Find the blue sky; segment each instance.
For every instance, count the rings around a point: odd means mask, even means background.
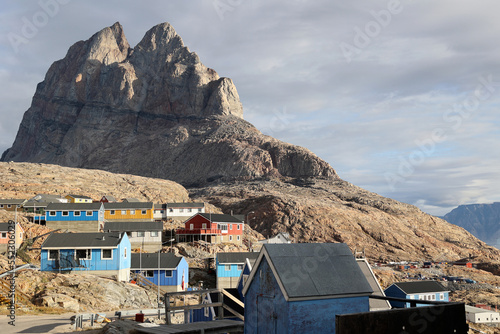
[[[287,1],[239,0],[176,1],[154,0],[145,2],[57,0],[23,1],[3,1],[0,16],[0,101],[0,151],[7,149],[12,143],[23,115],[30,105],[37,83],[41,82],[51,63],[64,57],[69,47],[77,41],[87,39],[97,31],[118,21],[123,25],[129,43],[134,47],[149,28],[159,23],[170,22],[190,49],[198,54],[202,62],[224,76],[233,78],[244,107],[244,117],[263,132],[290,143],[306,147],[331,164],[343,179],[371,191],[414,205],[431,214],[442,215],[461,204],[488,203],[500,200],[500,139],[498,106],[500,102],[500,23],[496,16],[500,9],[500,3],[493,1],[380,1],[361,2],[324,0],[291,0]]]

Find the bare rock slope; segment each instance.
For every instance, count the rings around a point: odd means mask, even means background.
[[[263,134],[243,119],[243,109],[232,79],[219,77],[215,71],[203,65],[196,54],[189,51],[175,31],[168,23],[159,24],[148,31],[135,48],[130,48],[119,22],[110,27],[102,29],[88,40],[75,43],[69,50],[64,59],[55,62],[49,69],[43,82],[38,85],[30,108],[26,111],[13,146],[3,154],[2,161],[21,161],[49,163],[72,167],[103,169],[109,171],[170,179],[185,185],[206,184],[219,179],[241,179],[266,176],[321,176],[336,177],[335,171],[328,164],[306,149],[284,143]]]

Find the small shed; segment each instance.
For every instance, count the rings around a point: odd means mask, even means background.
[[[500,323],[500,317],[499,313],[494,311],[476,307],[465,305],[466,320],[473,323]]]
[[[369,311],[369,296],[373,291],[347,245],[338,243],[302,243],[298,244],[265,244],[243,289],[245,300],[245,333],[334,333],[336,315]]]

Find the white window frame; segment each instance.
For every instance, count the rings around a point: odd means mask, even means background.
[[[127,247],[124,247],[124,259],[127,259]]]
[[[4,205],[2,204],[0,204],[0,208],[4,208]]]
[[[150,234],[151,237],[158,237],[159,236],[159,232],[157,231],[151,231]]]
[[[164,273],[165,277],[171,278],[172,276],[173,278],[173,270],[165,270]],[[167,275],[167,272],[170,272],[170,275]]]
[[[190,230],[194,230],[194,224],[191,223],[190,226]]]
[[[444,293],[440,293],[440,300],[444,300]]]
[[[130,211],[130,215],[135,215],[136,214],[136,210],[135,209],[131,209]]]
[[[192,212],[192,210],[193,209],[189,208],[188,207],[187,212]]]
[[[89,217],[87,216],[92,216],[93,215],[93,211],[86,211],[86,216]]]
[[[156,270],[145,270],[144,275],[144,277],[154,278],[155,276],[154,274]],[[152,273],[152,275],[150,275],[148,274]]]
[[[229,230],[232,230],[232,226],[234,225],[230,224],[229,225]]]
[[[201,207],[200,209],[199,207],[198,212],[200,212],[201,214],[202,210]]]
[[[237,264],[237,270],[241,271],[242,269],[243,271],[243,264]]]
[[[92,260],[92,250],[90,249],[75,249],[74,253],[75,259],[80,260]],[[78,251],[85,251],[86,253],[85,258],[81,257],[79,258],[77,255]]]
[[[7,208],[11,208],[12,206],[13,205],[9,204],[8,203]]]
[[[110,215],[115,215],[115,210],[110,210]]]
[[[127,215],[127,210],[121,210],[121,215]]]
[[[232,241],[233,240],[233,236],[231,235],[229,235],[229,241]]]
[[[113,249],[106,248],[102,248],[104,249],[101,249],[101,260],[113,260]],[[107,258],[109,257],[104,257],[104,251],[108,251],[108,249],[111,253],[111,257]]]
[[[69,211],[62,211],[62,216],[69,216]]]
[[[240,224],[237,224],[237,230],[240,230]]]
[[[225,271],[231,271],[231,265],[230,264],[226,264],[225,267]]]
[[[59,259],[60,255],[60,254],[59,250],[49,250],[51,249],[48,250],[47,259],[50,261],[54,261]],[[55,252],[54,251],[57,253],[57,257],[53,258],[52,256],[51,258],[51,252]]]
[[[142,215],[146,215],[147,214],[147,210],[142,210],[141,213]],[[163,210],[160,212],[163,213]]]
[[[206,223],[202,223],[202,229],[207,229],[207,224]]]
[[[180,207],[179,212],[184,212],[184,210],[185,209],[181,208]]]
[[[74,211],[74,216],[81,216],[81,212],[77,210],[78,211]]]
[[[237,235],[237,241],[240,241],[240,237],[241,236]]]
[[[145,237],[145,232],[143,231],[137,231],[136,234],[137,232],[137,237]]]

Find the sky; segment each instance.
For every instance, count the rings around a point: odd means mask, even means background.
[[[416,206],[432,215],[443,215],[459,205],[500,201],[500,115],[497,111],[500,100],[500,22],[497,17],[500,7],[499,1],[486,0],[479,2],[456,0],[429,1],[391,0],[386,1],[294,0],[199,0],[185,1],[163,0],[137,1],[51,0],[25,1],[3,0],[0,12],[0,147],[2,152],[11,146],[24,113],[29,107],[36,88],[53,62],[63,58],[71,45],[118,21],[122,24],[129,43],[134,47],[150,28],[162,22],[170,22],[190,50],[196,52],[204,64],[235,83],[244,108],[244,117],[264,133],[284,141],[307,148],[332,165],[341,178],[365,189]]]

